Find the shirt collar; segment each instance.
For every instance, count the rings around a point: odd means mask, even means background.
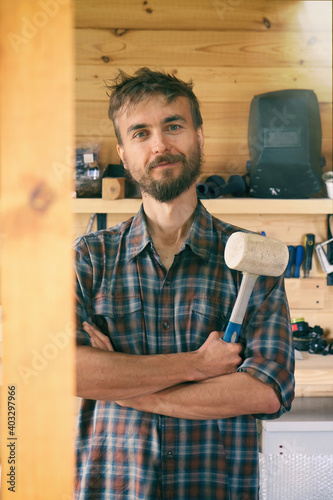
[[[212,217],[203,205],[199,199],[194,214],[194,218],[187,238],[184,243],[183,247],[188,246],[197,255],[208,262],[211,250],[213,235],[213,224]],[[145,213],[144,212],[143,205],[141,205],[140,209],[133,219],[128,235],[127,258],[128,261],[134,258],[140,253],[149,245],[153,245],[153,243],[148,230]]]
[[[213,238],[213,221],[212,217],[208,212],[199,199],[197,206],[195,210],[193,222],[191,227],[187,238],[184,244],[189,246],[195,254],[202,258],[203,260],[208,261],[210,256]]]
[[[153,244],[148,230],[145,213],[144,212],[142,204],[138,212],[134,217],[128,234],[127,259],[128,261],[135,257],[144,250],[145,246]]]

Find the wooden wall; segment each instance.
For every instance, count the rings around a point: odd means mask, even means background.
[[[205,174],[217,173],[222,174],[245,173],[245,165],[248,158],[247,133],[249,105],[254,95],[270,91],[291,88],[314,89],[320,103],[323,133],[323,154],[327,160],[327,168],[332,169],[332,86],[331,15],[329,9],[331,2],[274,0],[121,0],[76,0],[77,137],[79,142],[99,142],[101,149],[101,160],[103,164],[119,162],[115,148],[116,142],[111,124],[107,118],[107,99],[103,82],[116,74],[119,67],[130,73],[142,66],[165,69],[185,80],[193,79],[195,92],[201,102],[206,140]]]
[[[140,67],[162,68],[186,80],[193,79],[195,92],[201,102],[205,135],[205,152],[204,177],[214,173],[222,175],[227,179],[232,173],[245,174],[248,155],[247,136],[249,107],[253,96],[265,92],[290,88],[314,89],[319,99],[323,131],[322,152],[328,162],[324,170],[332,170],[332,68],[331,1],[262,0],[99,0],[76,0],[76,7],[76,131],[78,144],[96,143],[100,145],[101,166],[119,162],[116,150],[116,141],[111,123],[107,117],[108,100],[104,87],[104,81],[115,76],[119,67],[131,74]],[[327,240],[326,215],[310,214],[258,215],[217,215],[227,221],[255,231],[265,230],[269,236],[281,238],[288,244],[301,244],[306,233],[313,232],[318,242]],[[333,287],[327,287],[319,262],[315,256],[311,277],[322,279],[323,297],[312,307],[302,308],[304,292],[309,296],[313,292],[297,288],[304,285],[295,283],[291,295],[299,297],[291,313],[294,317],[304,316],[311,326],[318,324],[324,327],[327,334],[333,338]],[[75,236],[86,232],[90,214],[76,214]],[[128,214],[108,214],[108,226],[128,218]]]

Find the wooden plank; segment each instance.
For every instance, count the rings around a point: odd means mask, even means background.
[[[295,370],[296,390],[295,392],[297,397],[318,396],[333,396],[333,356],[325,356],[306,353],[308,352],[302,352],[304,360],[297,360]]]
[[[222,137],[231,137],[246,138],[248,131],[248,122],[250,102],[222,102],[216,103],[204,102],[201,107],[201,111],[203,118],[205,135],[209,137],[221,138]],[[85,136],[94,142],[99,141],[104,138],[114,137],[114,131],[111,121],[107,118],[108,102],[107,98],[103,101],[76,101],[76,136]],[[319,103],[322,126],[322,134],[324,138],[332,139],[332,103]]]
[[[280,32],[269,30],[259,32],[241,31],[172,31],[163,29],[159,30],[129,30],[123,31],[117,30],[77,29],[75,34],[76,42],[76,64],[81,65],[106,65],[107,67],[128,65],[149,66],[158,67],[163,60],[163,66],[240,67],[244,68],[251,67],[294,67],[298,65],[306,67],[332,67],[332,38],[330,32]]]
[[[301,278],[297,279],[296,278],[286,279],[285,284],[289,305],[291,309],[300,309],[304,310],[311,309],[313,310],[318,309],[322,309],[325,307],[324,298],[324,292],[326,284],[326,278],[316,279],[314,278],[302,279],[303,273],[303,269],[300,270]]]
[[[241,226],[256,232],[260,232],[264,230],[268,236],[282,240],[287,244],[292,244],[297,245],[304,242],[305,232],[312,232],[318,241],[322,241],[321,237],[325,232],[325,225],[326,215],[321,213],[320,209],[325,207],[318,207],[318,214],[315,214],[316,210],[315,206],[311,202],[308,211],[303,200],[299,200],[301,209],[302,204],[305,212],[309,212],[313,208],[313,214],[292,214],[292,210],[297,204],[294,199],[290,207],[286,200],[257,200],[246,199],[237,201],[244,204],[244,213],[240,214],[228,214],[227,212],[213,213],[219,218],[237,226]],[[313,262],[313,268],[311,272],[311,276],[324,276],[320,265],[315,256]],[[278,201],[281,201],[280,210],[276,210],[275,204],[279,205]],[[257,213],[251,213],[252,209],[254,212],[256,205],[258,210]],[[274,212],[266,215],[265,211]],[[264,208],[260,209],[260,203]]]
[[[38,0],[19,1],[2,0],[1,5],[1,71],[6,77],[1,79],[1,217],[2,241],[1,256],[2,272],[3,350],[3,375],[1,429],[2,481],[1,494],[2,500],[14,498],[18,500],[66,500],[72,498],[73,444],[74,345],[72,332],[74,311],[72,283],[72,233],[71,198],[72,170],[68,167],[59,175],[54,162],[60,157],[66,157],[73,146],[73,61],[72,12],[70,2],[54,2],[52,11],[46,10]]]
[[[331,102],[332,86],[332,73],[330,68],[306,68],[302,67],[286,68],[281,72],[281,68],[272,67],[266,68],[248,68],[246,72],[239,68],[206,67],[204,72],[200,66],[186,67],[171,67],[165,66],[165,70],[176,75],[186,81],[193,80],[195,92],[201,102],[251,102],[252,97],[265,92],[291,88],[301,88],[312,89],[316,92],[319,102]],[[89,101],[103,101],[106,96],[104,82],[116,75],[118,71],[115,67],[87,65],[88,66],[77,66],[77,99]],[[122,66],[123,71],[132,74],[138,67],[136,66]]]
[[[195,0],[169,0],[161,2],[160,0],[151,0],[138,2],[134,0],[123,0],[120,5],[116,0],[77,0],[76,5],[76,26],[82,28],[133,29],[152,29],[189,30],[193,29],[204,30],[230,30],[279,31],[283,30],[302,31],[305,26],[308,31],[320,29],[330,31],[331,7],[328,2],[321,2],[320,6],[306,5],[310,2],[292,1],[288,0],[280,1],[250,0]]]

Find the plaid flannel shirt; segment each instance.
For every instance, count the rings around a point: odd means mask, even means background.
[[[253,500],[258,498],[258,459],[256,418],[275,418],[290,408],[294,392],[294,362],[290,318],[282,278],[259,277],[252,294],[239,341],[243,344],[243,360],[239,371],[254,370],[254,376],[278,389],[282,403],[280,413],[273,415],[249,415],[217,420],[192,420],[173,418],[122,407],[111,401],[82,400],[76,442],[76,487],[75,498],[79,500],[155,500],[159,499],[180,500]],[[113,228],[92,233],[79,239],[76,244],[77,305],[77,344],[90,345],[89,337],[82,329],[82,321],[93,321],[109,337],[116,351],[139,355],[183,352],[198,349],[212,330],[224,331],[236,298],[241,278],[240,273],[230,270],[224,262],[224,248],[229,236],[239,228],[222,222],[210,215],[199,201],[188,237],[168,273],[161,264],[148,231],[142,206],[135,217]]]

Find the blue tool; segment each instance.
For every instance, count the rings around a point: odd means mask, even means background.
[[[294,276],[295,278],[299,278],[300,276],[300,270],[304,257],[305,252],[304,247],[303,245],[298,245],[296,248],[295,267]]]

